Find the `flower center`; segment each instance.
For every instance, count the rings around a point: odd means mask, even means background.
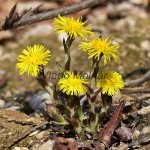
[[[80,84],[80,80],[78,79],[70,79],[69,81],[71,85],[74,85],[72,86]]]
[[[81,23],[75,22],[76,21],[72,21],[70,22],[69,22],[68,26],[69,30],[75,32],[75,31],[79,31],[82,27]]]
[[[113,85],[115,82],[115,80],[111,78],[110,79],[106,79],[106,82],[109,84]]]
[[[39,65],[39,60],[38,62],[39,59],[38,58],[40,57],[36,56],[29,56],[27,60],[28,64],[31,65]]]

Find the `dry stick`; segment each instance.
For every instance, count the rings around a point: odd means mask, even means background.
[[[13,25],[7,28],[3,27],[4,23],[1,24],[0,29],[0,30],[4,30],[5,28],[5,30],[15,28],[26,25],[28,25],[39,22],[46,20],[51,19],[57,16],[58,14],[63,15],[67,15],[73,13],[75,13],[81,10],[91,7],[95,6],[106,1],[111,1],[109,0],[86,0],[82,2],[81,2],[68,6],[54,10],[40,13],[36,14],[31,14],[33,15],[29,14],[31,13],[23,15],[19,20],[13,23]]]
[[[121,90],[122,95],[123,94],[127,94],[140,93],[150,93],[150,91],[149,87],[145,86],[141,87],[126,87]]]
[[[31,133],[38,129],[39,128],[43,127],[45,125],[50,123],[48,121],[44,121],[46,122],[43,122],[36,126],[30,129],[29,130],[22,133],[16,137],[11,138],[7,143],[8,144],[4,144],[0,145],[0,149],[8,149],[15,145],[15,144],[27,136]]]
[[[127,86],[133,85],[131,86],[136,85],[138,85],[148,80],[150,80],[150,70],[146,72],[145,75],[140,78],[134,80],[126,81],[125,84]]]
[[[120,104],[116,109],[113,114],[110,120],[106,125],[100,132],[99,137],[99,143],[100,141],[99,148],[101,150],[105,150],[106,148],[107,147],[108,147],[110,143],[111,137],[113,135],[114,131],[116,128],[120,123],[122,119],[122,111],[125,105],[125,102],[123,101],[121,102],[120,103]]]
[[[131,102],[141,103],[144,102],[148,102],[146,101],[150,99],[150,94],[148,93],[149,94],[145,93],[147,94],[136,95],[138,94],[134,95],[129,95],[131,96],[128,95],[130,99]],[[133,92],[132,94],[134,94]],[[127,94],[128,94],[128,93],[127,92]]]
[[[138,88],[140,89],[136,88],[132,88],[128,89],[129,88],[125,88],[121,90],[121,93],[124,94],[128,94],[141,93],[150,93],[150,89],[146,88],[147,89],[141,88],[142,89]]]

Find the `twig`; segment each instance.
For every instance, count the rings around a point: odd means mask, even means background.
[[[145,68],[141,68],[134,70],[131,72],[126,74],[123,78],[125,81],[126,79],[138,74],[138,75],[142,75],[146,73],[149,69]]]
[[[146,87],[135,87],[131,88],[125,88],[121,90],[122,95],[123,94],[127,94],[140,93],[150,93],[150,89]]]
[[[6,29],[5,28],[7,29],[8,28],[14,24],[14,22],[16,22],[20,20],[22,16],[20,15],[16,12],[15,13],[17,5],[16,3],[12,8],[9,13],[9,14],[8,18],[7,15],[4,23],[3,22],[2,28]]]
[[[110,141],[112,136],[114,132],[114,131],[121,121],[122,119],[122,111],[125,105],[125,103],[123,100],[118,107],[117,107],[112,116],[110,120],[106,125],[101,131],[99,136],[99,140],[100,144],[99,145],[99,149],[103,150],[107,147],[109,147],[109,145],[111,141]]]
[[[137,94],[131,95],[127,95],[126,94],[125,99],[127,99],[131,102],[134,102],[139,103],[146,102],[147,104],[147,100],[150,99],[150,94],[148,93],[149,94],[145,93],[147,94],[139,94],[141,95]],[[128,94],[128,93],[127,92],[127,94]],[[133,94],[133,93],[132,92],[132,94]]]
[[[28,13],[19,18],[20,19],[16,21],[16,20],[10,25],[9,23],[9,26],[5,26],[6,20],[1,24],[0,29],[1,30],[5,30],[15,28],[26,25],[28,25],[39,22],[46,20],[51,19],[55,17],[59,14],[62,15],[66,15],[77,12],[84,9],[95,6],[106,1],[110,1],[108,0],[86,0],[82,2],[81,2],[61,8],[55,10],[39,13],[35,13],[37,12],[29,11],[32,13]]]
[[[125,81],[125,86],[131,86],[129,85],[135,86],[133,85],[138,85],[148,80],[150,80],[150,70],[148,71],[144,74],[145,75],[137,79],[128,81]]]
[[[50,123],[48,121],[44,121],[46,122],[43,122],[40,124],[30,129],[29,130],[22,133],[16,137],[14,137],[10,139],[9,140],[7,143],[8,144],[4,144],[0,145],[0,149],[8,149],[15,145],[15,144],[27,136],[31,133],[38,129],[39,128],[43,127],[45,125]]]

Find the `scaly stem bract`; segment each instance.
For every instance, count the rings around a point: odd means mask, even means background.
[[[103,94],[101,93],[102,102],[104,110],[106,111],[108,107],[110,107],[112,104],[112,96],[106,95],[108,94]]]

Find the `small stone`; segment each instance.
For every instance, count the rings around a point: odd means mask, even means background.
[[[67,36],[68,37],[66,33],[62,33],[57,36],[57,37],[60,42],[64,41],[63,40],[63,39],[67,40]]]
[[[136,20],[132,17],[127,17],[126,19],[126,23],[133,32],[135,29],[136,24]]]
[[[102,22],[107,19],[106,10],[104,9],[95,9],[93,12],[93,14],[99,22]]]
[[[46,105],[47,104],[53,103],[53,100],[49,93],[45,92],[41,93],[39,93],[33,96],[28,102],[32,109],[35,110],[39,110],[43,115],[45,113]]]
[[[86,135],[88,139],[91,139],[91,135],[87,133]]]
[[[122,97],[121,93],[118,93],[114,94],[112,98],[114,100],[112,101],[118,103],[121,97]]]
[[[16,147],[12,150],[20,150],[20,147]]]
[[[13,38],[13,32],[6,30],[8,31],[1,31],[0,37],[0,41],[4,40],[2,41],[7,40],[9,39],[9,40]]]
[[[39,149],[37,150],[53,150],[54,140],[49,140],[43,144],[41,145],[43,146],[39,147]]]
[[[124,51],[120,54],[124,57],[128,56],[127,55],[127,51]]]
[[[0,100],[0,109],[4,108],[6,103],[5,102],[4,100]]]
[[[150,58],[150,52],[148,52],[147,56]]]
[[[140,131],[136,130],[133,132],[133,139],[138,139],[139,135],[140,135]]]
[[[150,41],[149,40],[145,40],[141,42],[141,46],[142,50],[144,50],[149,51],[150,49]]]
[[[129,0],[129,2],[133,3],[133,4],[146,6],[149,4],[149,0]]]
[[[37,130],[35,131],[28,135],[30,136],[30,137],[38,134],[39,132],[39,130]]]
[[[128,149],[128,144],[126,144],[123,142],[118,142],[120,143],[117,147],[116,149],[116,146],[113,150],[119,149],[117,150],[124,150]]]
[[[137,50],[137,46],[134,44],[128,44],[128,48],[135,50]]]
[[[46,132],[47,131],[42,131],[36,135],[37,140],[38,139],[42,139],[44,136]]]
[[[139,65],[138,61],[137,63],[134,63],[134,66],[138,67]]]
[[[100,8],[94,9],[91,14],[90,12],[88,16],[87,14],[87,19],[93,24],[95,25],[100,23],[101,22],[105,21],[107,18],[107,9],[103,8],[99,9]]]
[[[30,150],[26,147],[16,147],[12,150]]]
[[[38,37],[36,36],[41,37],[49,36],[49,35],[52,30],[52,26],[47,24],[41,24],[39,25],[38,25],[35,27],[31,29],[28,30],[30,31],[27,31],[24,35],[24,40],[23,41],[31,37]]]
[[[124,69],[122,65],[119,65],[117,68],[120,73],[123,74],[124,73]]]
[[[116,29],[114,30],[118,30],[125,27],[126,23],[125,19],[121,19],[116,22],[115,23],[114,28]]]
[[[125,1],[121,3],[116,6],[117,11],[121,11],[119,12],[123,11],[127,11],[132,9],[133,8],[132,4],[129,3]]]
[[[2,75],[6,74],[6,71],[4,70],[0,70],[0,75]]]
[[[144,127],[141,131],[141,134],[149,134],[150,132],[150,126],[148,126]]]
[[[2,56],[1,61],[7,60],[8,59],[12,62],[16,61],[17,56],[16,55],[16,54],[12,52],[10,53],[11,52],[3,54],[3,58]]]
[[[2,57],[4,50],[4,49],[1,45],[0,47],[0,57]]]
[[[115,129],[116,134],[120,137],[121,141],[127,142],[128,141],[132,139],[133,137],[133,136],[130,129],[126,127],[122,127],[118,128],[116,131]]]
[[[21,150],[30,150],[26,147],[21,147]]]
[[[130,0],[128,1],[134,4],[138,5],[142,3],[142,0]]]
[[[139,112],[136,112],[140,115],[145,115],[150,113],[150,106],[146,106],[148,107],[144,107],[141,109],[137,111]]]
[[[10,50],[14,49],[17,49],[18,47],[18,43],[13,41],[7,41],[6,45],[5,43],[5,48],[8,49],[12,49]]]

